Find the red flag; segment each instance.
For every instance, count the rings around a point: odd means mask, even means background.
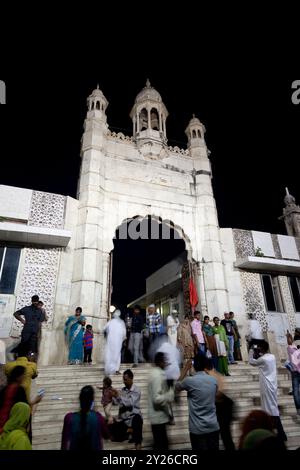
[[[199,301],[195,284],[194,283],[192,278],[190,278],[189,285],[190,303],[192,308],[192,312],[194,312],[194,310]]]

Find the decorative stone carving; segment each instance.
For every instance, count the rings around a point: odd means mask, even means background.
[[[31,304],[31,299],[32,295],[37,294],[44,303],[44,307],[48,317],[48,322],[42,324],[43,328],[50,329],[53,321],[57,276],[58,276],[60,253],[61,249],[57,248],[44,249],[30,248],[24,248],[25,256],[23,269],[19,286],[16,304],[16,310]],[[19,321],[14,320],[11,333],[12,336],[19,336],[23,327]]]
[[[64,220],[65,204],[66,198],[65,196],[37,191],[33,191],[31,203],[30,214],[28,222],[28,225],[43,227],[54,228],[64,228]]]
[[[251,256],[255,256],[255,252],[253,240],[251,232],[246,230],[235,229],[233,230],[235,249],[237,258],[241,258]]]
[[[281,292],[283,299],[285,308],[289,321],[293,333],[296,327],[296,320],[294,306],[289,285],[288,278],[285,276],[279,276],[278,278]]]
[[[248,314],[253,313],[264,331],[268,331],[268,324],[265,311],[265,306],[260,277],[260,275],[256,273],[244,272],[240,272],[241,277],[243,292],[243,298],[246,308],[246,313]]]
[[[273,246],[276,258],[282,258],[281,252],[278,240],[277,235],[273,234],[271,236],[272,238]]]

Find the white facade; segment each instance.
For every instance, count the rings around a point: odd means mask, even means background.
[[[100,89],[95,89],[88,99],[88,109],[82,143],[82,161],[78,189],[78,199],[24,189],[0,186],[0,239],[3,246],[20,246],[21,253],[14,293],[0,295],[0,336],[19,335],[20,325],[12,321],[13,311],[30,302],[31,295],[38,294],[44,302],[50,319],[44,330],[41,359],[42,364],[61,364],[67,362],[63,336],[63,326],[67,316],[79,305],[94,328],[96,359],[102,360],[103,328],[109,316],[109,287],[110,255],[116,230],[123,222],[136,218],[140,220],[149,215],[175,227],[185,241],[188,258],[199,268],[196,283],[200,300],[199,308],[205,314],[222,316],[224,311],[234,310],[243,335],[252,306],[247,301],[247,285],[253,282],[258,289],[259,274],[256,267],[244,268],[236,264],[242,255],[255,256],[253,240],[258,240],[270,256],[280,250],[289,255],[299,259],[299,241],[290,236],[293,242],[278,237],[275,248],[271,235],[232,230],[219,228],[217,212],[211,181],[212,176],[209,155],[204,138],[205,128],[194,116],[186,129],[188,140],[188,150],[167,146],[166,120],[168,113],[158,92],[148,84],[138,95],[131,112],[133,122],[133,138],[109,131],[106,119],[107,101]],[[285,291],[288,314],[296,324],[296,314],[292,310],[283,269],[280,282]],[[241,245],[252,249],[241,251]],[[260,288],[259,300],[263,295]]]

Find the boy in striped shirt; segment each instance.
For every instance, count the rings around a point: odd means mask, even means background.
[[[83,340],[84,348],[84,363],[87,364],[87,362],[90,366],[92,362],[93,339],[93,334],[92,325],[87,325]]]

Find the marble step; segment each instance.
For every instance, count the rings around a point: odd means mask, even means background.
[[[42,427],[34,426],[33,433],[34,439],[38,439],[39,437],[48,435],[49,437],[54,435],[58,432],[61,432],[63,424],[63,418],[59,421],[55,422],[44,422]],[[296,418],[292,419],[291,417],[282,416],[281,418],[283,426],[289,432],[298,430],[300,434],[300,419]],[[182,416],[175,415],[175,421],[176,425],[169,428],[182,428],[180,429],[188,428],[188,415],[180,415]],[[231,428],[233,434],[240,434],[240,421],[233,421]],[[150,422],[148,417],[144,414],[144,419],[143,430],[146,432],[151,431]]]
[[[188,427],[183,427],[177,428],[175,424],[175,426],[169,426],[167,431],[170,441],[174,443],[177,442],[189,442],[189,434]],[[52,444],[53,448],[61,443],[61,431],[57,430],[55,433],[47,435],[40,435],[34,438],[34,446],[46,444]],[[283,424],[288,440],[293,437],[298,437],[300,443],[300,431],[299,427],[286,425]],[[150,426],[143,428],[143,440],[146,445],[147,441],[151,446],[152,438],[152,434]],[[237,441],[240,436],[240,430],[233,429],[232,432],[233,439]],[[106,443],[110,445],[115,443]]]

